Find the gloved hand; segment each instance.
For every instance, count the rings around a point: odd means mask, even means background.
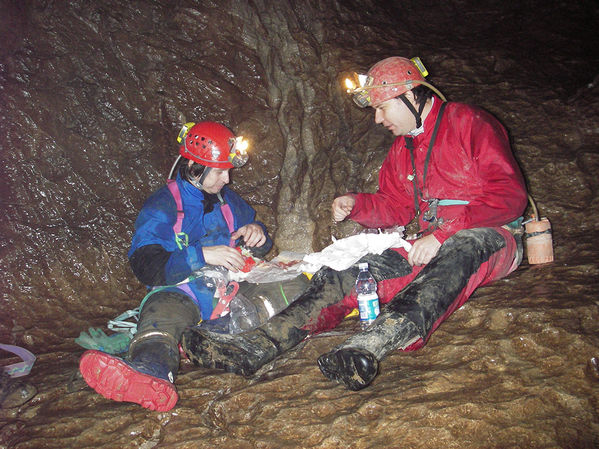
[[[89,328],[88,333],[84,331],[80,333],[79,337],[75,339],[75,342],[86,349],[96,349],[111,354],[119,354],[127,351],[131,338],[130,334],[126,333],[118,333],[108,336],[100,328]]]

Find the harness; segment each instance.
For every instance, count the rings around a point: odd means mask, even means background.
[[[182,231],[182,224],[184,216],[181,194],[176,180],[168,179],[167,185],[175,201],[177,209],[177,214],[175,223],[173,229],[177,246],[181,249],[188,246],[189,239],[187,234]],[[220,284],[217,288],[217,296],[219,299],[212,312],[211,319],[217,318],[224,312],[232,298],[236,295],[239,285],[235,282],[228,283],[233,287],[233,291],[229,291],[226,284]],[[219,191],[216,196],[219,198],[221,212],[226,223],[230,234],[234,233],[234,219],[232,211],[229,205],[224,200]],[[176,286],[191,297],[196,298],[188,284],[189,278]],[[230,247],[235,247],[235,239],[231,238],[229,242]]]
[[[175,241],[179,249],[183,249],[183,247],[187,247],[189,243],[189,238],[187,234],[182,231],[182,224],[184,216],[181,194],[177,182],[173,179],[169,179],[167,182],[167,186],[175,201],[177,209],[176,220],[173,226],[173,230],[175,237]],[[219,192],[217,195],[219,199],[221,208],[221,212],[224,218],[231,235],[235,231],[233,214],[229,205],[224,200]],[[231,237],[229,244],[230,247],[235,247],[235,241]]]
[[[410,152],[411,161],[413,170],[412,174],[407,177],[412,181],[414,190],[414,202],[417,217],[422,213],[419,204],[419,200],[426,201],[429,205],[429,209],[423,214],[423,220],[433,224],[433,229],[442,224],[442,219],[438,219],[437,214],[437,207],[440,206],[469,204],[469,201],[452,199],[440,199],[436,198],[430,199],[424,199],[424,195],[422,191],[418,186],[418,180],[415,163],[414,150],[414,143],[412,137],[405,137],[406,146]],[[440,107],[439,112],[428,147],[424,165],[422,185],[424,190],[425,186],[428,168],[432,151],[438,132],[442,119],[443,113],[447,103],[443,102]]]
[[[436,198],[428,199],[424,199],[424,195],[422,191],[418,186],[418,181],[415,163],[413,138],[405,136],[404,139],[407,147],[410,152],[413,173],[407,177],[413,182],[415,210],[418,217],[421,213],[419,202],[420,199],[428,203],[429,208],[423,215],[423,220],[432,224],[432,231],[443,223],[443,219],[437,217],[437,206],[465,205],[469,204],[469,201],[456,199],[440,199]],[[424,165],[422,187],[425,188],[426,178],[431,155],[440,125],[445,107],[448,103],[442,102],[439,112],[428,147]],[[513,234],[518,234],[522,232],[521,229],[523,217],[520,217],[510,223],[503,226]],[[417,234],[421,234],[425,231],[421,231]]]

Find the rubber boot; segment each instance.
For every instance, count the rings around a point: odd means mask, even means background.
[[[373,324],[363,331],[354,335],[328,353],[321,355],[318,359],[318,365],[323,375],[331,380],[344,384],[348,389],[356,391],[364,388],[370,384],[378,374],[379,362],[391,351],[400,348],[405,348],[421,337],[414,323],[401,314],[393,311],[387,306],[381,312]],[[396,300],[400,301],[397,295],[389,304]]]
[[[187,328],[183,333],[181,343],[184,351],[194,364],[207,368],[220,369],[249,377],[263,366],[273,360],[279,355],[300,343],[308,334],[307,330],[302,329],[310,320],[316,319],[322,309],[338,302],[343,298],[345,292],[349,292],[353,286],[354,276],[328,269],[323,269],[315,274],[309,286],[290,306],[261,326],[253,330],[235,335],[212,332],[198,326]]]
[[[359,390],[369,385],[378,373],[378,363],[390,352],[397,349],[404,349],[419,339],[427,339],[435,323],[441,318],[462,292],[473,274],[496,252],[505,246],[505,241],[499,233],[488,227],[461,231],[445,242],[436,257],[432,259],[410,283],[390,301],[377,318],[367,329],[353,336],[329,352],[320,356],[318,362],[320,370],[327,378],[345,385],[348,389]]]
[[[174,337],[164,331],[147,331],[135,337],[130,346],[127,358],[121,358],[96,350],[88,350],[81,357],[79,367],[84,379],[90,387],[103,396],[111,400],[137,403],[145,408],[158,411],[167,411],[173,408],[177,402],[179,396],[173,383],[179,364],[178,344]]]

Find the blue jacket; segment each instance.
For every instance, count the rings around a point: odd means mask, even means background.
[[[182,225],[182,232],[188,235],[188,246],[179,248],[176,242],[173,227],[176,221],[177,213],[176,203],[168,187],[164,186],[151,195],[144,204],[135,223],[135,230],[128,256],[131,260],[136,251],[139,253],[148,248],[158,249],[157,257],[145,258],[148,264],[156,265],[157,259],[161,259],[157,266],[164,269],[164,284],[173,285],[182,281],[201,268],[206,265],[202,250],[202,246],[229,245],[230,233],[219,203],[215,204],[213,210],[204,214],[204,192],[196,188],[178,175],[176,180],[181,197],[184,214]],[[255,210],[237,194],[226,186],[221,191],[222,197],[231,209],[234,219],[234,229],[236,230],[245,225],[255,222]],[[199,279],[189,283],[189,287],[196,294],[194,299],[200,308],[204,319],[208,318],[212,311],[212,300],[214,289],[210,290]],[[261,248],[264,254],[271,248],[272,242],[267,233],[267,241]],[[146,283],[153,284],[145,279],[139,279]],[[264,228],[262,223],[256,222]]]

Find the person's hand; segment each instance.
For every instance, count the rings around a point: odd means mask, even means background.
[[[430,234],[417,240],[413,243],[412,247],[408,253],[408,262],[413,266],[419,266],[428,264],[433,257],[437,254],[441,244],[432,234]]]
[[[250,224],[243,226],[233,233],[231,237],[236,240],[241,237],[243,237],[244,245],[247,247],[259,247],[265,244],[267,239],[262,227],[256,223],[250,223]]]
[[[215,246],[204,246],[202,249],[206,263],[212,265],[222,266],[234,272],[238,272],[245,265],[245,261],[242,255],[234,248],[223,245],[217,245]]]
[[[337,222],[343,221],[351,212],[355,204],[355,197],[352,195],[344,195],[335,199],[332,204],[332,212],[333,220]]]

